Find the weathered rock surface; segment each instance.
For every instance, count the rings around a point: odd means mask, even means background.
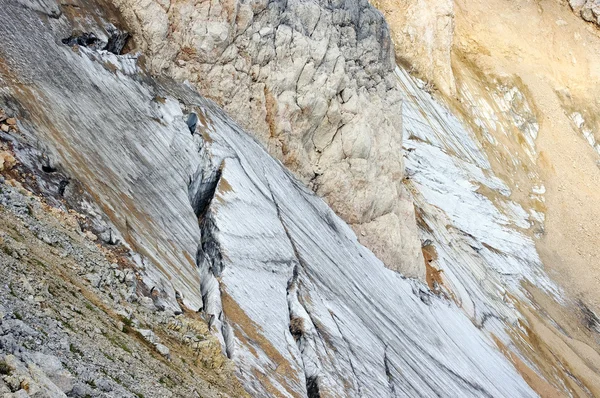
[[[578,13],[585,21],[593,23],[600,26],[600,0],[569,0],[569,4],[574,12]]]
[[[191,82],[206,96],[223,106],[242,127],[255,134],[273,155],[279,159],[318,194],[326,199],[339,216],[351,225],[365,244],[392,269],[402,271],[404,275],[424,278],[423,259],[416,238],[412,203],[402,187],[403,165],[400,157],[402,136],[398,86],[393,74],[394,53],[387,26],[381,14],[365,0],[318,2],[295,1],[221,2],[114,0],[134,34],[134,40],[147,57],[150,70]]]
[[[60,168],[83,185],[119,232],[119,238],[136,254],[138,279],[164,311],[181,311],[180,304],[203,312],[236,367],[238,376],[251,396],[396,396],[536,396],[487,332],[477,327],[454,303],[433,295],[425,285],[389,270],[368,250],[360,245],[355,234],[323,201],[308,190],[214,104],[170,80],[155,80],[138,69],[134,55],[119,55],[80,46],[72,48],[61,43],[62,38],[70,37],[76,24],[80,31],[102,34],[101,11],[95,19],[47,18],[44,14],[24,13],[20,5],[0,0],[0,18],[11,23],[0,26],[2,62],[0,66],[2,100],[19,118],[21,135],[10,136],[16,146],[25,141],[36,142],[47,155],[53,168]],[[187,120],[191,112],[198,114],[197,132],[191,135]],[[79,13],[88,13],[96,4],[81,1]],[[83,273],[93,286],[100,286],[103,279]],[[23,162],[33,162],[31,155],[23,150]],[[115,273],[116,280],[128,282],[126,276]],[[51,235],[42,241],[57,242]],[[131,325],[145,331],[145,325]]]
[[[451,53],[454,29],[454,0],[377,0],[372,3],[382,11],[391,28],[398,64],[429,83],[428,89],[436,88],[446,95],[453,96],[456,92],[455,81],[451,65]]]

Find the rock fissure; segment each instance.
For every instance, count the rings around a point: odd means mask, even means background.
[[[321,366],[320,361],[317,355],[310,346],[309,338],[306,334],[306,321],[310,322],[310,326],[317,332],[317,336],[321,339],[321,343],[324,344],[315,323],[312,319],[309,309],[302,303],[300,292],[299,276],[300,272],[299,267],[305,267],[301,256],[282,216],[278,201],[275,198],[271,190],[270,183],[267,177],[267,185],[271,194],[272,200],[276,210],[279,221],[285,232],[287,239],[292,247],[297,264],[294,266],[292,276],[288,282],[287,287],[287,296],[289,320],[289,330],[296,342],[297,347],[301,355],[302,365],[308,398],[321,398],[319,375]],[[305,315],[297,314],[293,307],[294,305],[298,305]],[[307,363],[311,364],[313,369],[309,371]],[[311,337],[312,343],[315,344],[314,337]]]
[[[358,376],[352,359],[355,355],[349,342],[346,338],[344,334],[341,329],[335,314],[330,311],[331,318],[334,322],[339,333],[343,340],[346,347],[346,354],[353,376],[353,381],[356,386],[356,389],[359,397],[363,396],[361,385],[361,380]]]
[[[390,393],[390,397],[392,398],[396,398],[397,396],[393,377],[394,377],[391,371],[391,366],[393,366],[390,361],[387,355],[388,346],[386,344],[384,351],[384,366],[389,386]]]
[[[188,188],[191,205],[197,217],[201,239],[196,256],[196,263],[200,276],[200,290],[203,303],[202,310],[207,318],[211,329],[214,327],[223,349],[228,358],[233,357],[234,347],[234,336],[223,311],[222,297],[224,293],[219,278],[223,270],[222,254],[219,241],[216,236],[218,229],[211,213],[211,204],[215,198],[216,192],[222,177],[222,171],[225,161],[223,160],[219,167],[211,167],[210,155],[207,148],[208,143],[200,134],[194,133],[204,141],[199,149],[198,154],[203,160],[203,167],[197,171]]]
[[[297,347],[300,354],[301,364],[306,385],[307,396],[311,398],[319,398],[320,396],[319,390],[318,375],[307,372],[306,355],[304,348],[307,343],[306,341],[305,330],[306,327],[304,318],[295,314],[294,310],[292,307],[293,303],[298,303],[299,288],[297,284],[298,272],[298,264],[294,268],[293,275],[288,284],[287,292],[288,310],[290,322],[289,326],[289,330],[296,342]]]

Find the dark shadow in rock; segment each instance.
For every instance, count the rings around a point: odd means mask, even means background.
[[[74,32],[67,38],[61,40],[63,44],[73,47],[74,46],[81,46],[90,48],[94,50],[104,50],[120,56],[124,47],[125,47],[130,36],[128,32],[120,30],[111,24],[105,27],[108,35],[108,41],[101,40],[92,32]]]
[[[105,46],[99,38],[92,32],[87,33],[87,32],[80,33],[74,32],[69,38],[62,39],[62,43],[72,47],[76,45],[91,48],[97,50],[101,49]]]

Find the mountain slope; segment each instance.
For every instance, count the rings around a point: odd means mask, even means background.
[[[11,134],[12,146],[21,162],[39,177],[31,186],[84,207],[97,222],[90,227],[111,245],[119,241],[129,248],[139,274],[139,298],[148,297],[159,311],[199,311],[221,342],[246,390],[254,396],[393,396],[397,395],[494,396],[536,396],[487,332],[480,330],[454,303],[431,293],[425,285],[389,270],[372,253],[360,245],[352,230],[319,198],[309,191],[215,105],[183,85],[164,79],[155,79],[140,69],[135,55],[116,55],[100,49],[110,36],[105,10],[91,0],[58,17],[45,1],[32,6],[3,0],[0,18],[11,23],[2,25],[1,57],[2,95],[5,108],[19,119],[20,134]],[[42,176],[60,170],[68,175],[67,184],[58,190]],[[92,198],[78,198],[73,188],[77,181]],[[191,128],[186,122],[193,111],[198,116],[197,126]],[[78,44],[72,47],[61,40],[74,36]],[[43,153],[27,150],[25,143],[33,143]],[[97,41],[76,31],[94,32]]]

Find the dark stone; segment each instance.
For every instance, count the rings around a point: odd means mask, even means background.
[[[68,38],[62,39],[62,43],[72,47],[76,45],[81,46],[92,48],[97,50],[103,47],[101,40],[97,38],[95,34],[91,32],[87,33],[88,32],[84,32],[80,34],[74,33]]]
[[[198,120],[197,114],[192,112],[188,117],[187,122],[188,128],[189,128],[191,133],[194,134],[197,126]]]
[[[128,32],[120,30],[113,25],[106,26],[106,32],[110,35],[107,44],[103,49],[112,53],[118,55],[122,54],[123,48],[125,47],[130,36]]]
[[[320,394],[318,382],[318,378],[315,376],[311,376],[313,377],[308,377],[306,378],[306,382],[307,394],[308,398],[320,398]]]

